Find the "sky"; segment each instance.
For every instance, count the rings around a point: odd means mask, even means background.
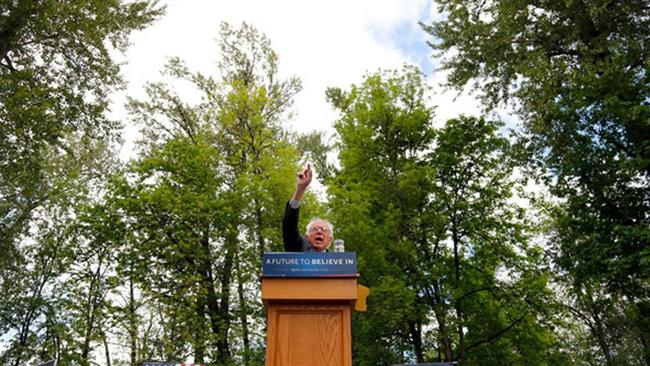
[[[144,83],[161,80],[160,72],[169,57],[180,57],[192,70],[215,75],[219,55],[216,41],[220,24],[225,21],[236,27],[245,21],[270,38],[272,48],[279,54],[279,73],[281,77],[296,76],[302,80],[303,89],[295,98],[293,119],[286,122],[289,129],[299,132],[323,131],[331,135],[337,114],[325,100],[326,87],[339,87],[346,90],[353,84],[360,84],[364,75],[383,69],[401,68],[405,64],[417,64],[435,89],[430,103],[436,106],[435,124],[440,125],[446,120],[460,114],[477,115],[481,112],[478,102],[469,94],[443,90],[437,86],[445,77],[444,73],[435,71],[431,50],[425,43],[431,38],[418,26],[418,20],[427,23],[440,17],[430,1],[418,0],[295,1],[211,0],[161,0],[167,7],[165,15],[150,27],[133,33],[130,38],[131,46],[119,59],[123,62],[122,73],[129,86],[126,90],[112,95],[111,117],[124,121],[128,120],[124,106],[127,97],[144,98]],[[127,123],[124,132],[125,143],[120,153],[121,159],[126,160],[134,156],[133,142],[138,138],[138,128]]]

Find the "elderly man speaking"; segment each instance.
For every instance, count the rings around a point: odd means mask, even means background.
[[[332,241],[333,235],[333,228],[332,224],[325,220],[318,218],[312,219],[307,226],[306,236],[301,236],[298,229],[299,209],[304,193],[311,182],[313,174],[309,163],[306,168],[296,176],[296,187],[292,199],[286,204],[282,227],[284,244],[285,251],[292,252],[322,252],[326,251]]]

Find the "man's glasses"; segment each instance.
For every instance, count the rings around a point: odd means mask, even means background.
[[[314,226],[309,229],[310,234],[311,233],[316,232],[328,232],[330,231],[329,228],[325,227],[320,227]]]

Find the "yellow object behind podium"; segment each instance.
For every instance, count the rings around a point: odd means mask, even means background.
[[[351,343],[351,315],[358,297],[357,277],[324,277],[304,278],[262,277],[262,299],[267,312],[267,339],[266,366],[352,366]]]
[[[365,312],[367,309],[367,305],[366,301],[367,297],[369,294],[370,290],[368,287],[361,285],[357,285],[357,300],[355,305],[355,309],[356,311]]]

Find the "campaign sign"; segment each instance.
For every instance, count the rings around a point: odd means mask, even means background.
[[[352,252],[332,253],[306,252],[269,252],[264,254],[263,259],[263,267],[262,276],[268,277],[357,277],[357,268],[356,253]]]

